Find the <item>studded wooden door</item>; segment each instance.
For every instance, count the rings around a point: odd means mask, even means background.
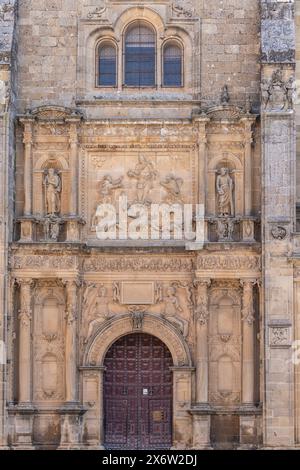
[[[153,336],[138,333],[123,337],[112,346],[106,355],[105,364],[106,370],[104,374],[104,418],[105,448],[110,449],[155,449],[169,449],[172,445],[172,373],[170,369],[173,364],[170,352],[162,342]]]

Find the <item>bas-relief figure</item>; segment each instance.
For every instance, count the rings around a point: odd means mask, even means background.
[[[123,188],[123,178],[122,176],[118,178],[114,179],[110,174],[104,176],[102,180],[99,183],[98,189],[99,199],[96,205],[95,204],[95,209],[92,218],[91,224],[92,228],[96,227],[97,223],[97,210],[98,204],[115,204],[116,191]]]
[[[183,179],[174,175],[170,174],[165,177],[165,179],[160,182],[160,185],[165,189],[166,193],[165,201],[168,205],[169,204],[183,203],[182,194],[181,192],[183,184]]]
[[[234,216],[234,211],[233,192],[234,184],[232,179],[230,176],[228,168],[222,167],[217,177],[216,184],[218,203],[218,210],[219,216],[225,217],[226,216]]]
[[[157,176],[157,172],[154,167],[153,163],[144,155],[139,155],[137,164],[134,169],[128,171],[128,177],[136,180],[136,198],[134,203],[139,204],[151,204],[150,192],[153,187],[153,183]]]
[[[90,316],[94,319],[89,322],[88,333],[85,342],[87,342],[96,327],[100,325],[105,321],[112,317],[114,315],[110,312],[109,305],[110,300],[108,296],[107,288],[102,284],[97,289],[97,293],[96,297],[93,301],[93,304],[90,310]]]
[[[183,311],[178,299],[176,287],[172,286],[167,289],[166,295],[164,298],[164,310],[162,316],[175,325],[175,327],[180,329],[184,337],[187,337],[188,333],[188,329],[189,325],[187,321],[180,316]]]
[[[263,109],[267,111],[278,111],[289,110],[293,109],[294,104],[296,99],[296,87],[294,74],[290,76],[289,79],[285,80],[283,73],[281,69],[275,69],[269,79],[263,77],[261,84],[261,94]]]

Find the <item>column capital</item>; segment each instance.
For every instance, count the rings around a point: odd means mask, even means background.
[[[196,278],[195,280],[194,278],[193,284],[195,288],[201,287],[205,287],[209,288],[211,285],[212,280],[209,278],[200,279],[202,278]]]
[[[76,278],[69,278],[71,279],[66,278],[62,278],[61,281],[62,285],[68,289],[74,288],[78,288],[82,285],[82,281],[80,279]]]
[[[27,278],[17,277],[13,279],[13,284],[15,284],[19,286],[20,287],[26,287],[30,288],[34,287],[35,283],[35,280],[31,278]]]
[[[241,279],[240,278],[240,283],[241,287],[245,287],[251,285],[252,285],[253,288],[254,286],[259,284],[260,280],[255,278],[245,278]]]

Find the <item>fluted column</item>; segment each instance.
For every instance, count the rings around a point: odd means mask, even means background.
[[[254,285],[258,282],[255,280],[242,280],[241,284],[243,288],[242,322],[243,343],[242,382],[242,403],[253,405],[254,401],[255,375],[255,359],[254,336],[254,326],[255,318],[253,292]]]
[[[31,343],[32,345],[31,336],[31,324],[32,316],[31,301],[32,303],[31,290],[34,282],[30,279],[17,279],[17,283],[20,287],[20,308],[18,317],[19,321],[19,404],[31,403]]]
[[[195,366],[196,364],[196,403],[208,403],[208,320],[209,316],[208,303],[208,289],[211,283],[211,279],[195,280],[195,286],[197,290],[196,301],[195,319],[196,343]]]
[[[75,280],[64,280],[63,283],[66,290],[66,295],[65,338],[65,376],[66,394],[65,398],[66,402],[77,402],[77,385],[76,381],[77,371],[77,349],[76,345],[77,325],[77,290],[79,283]]]

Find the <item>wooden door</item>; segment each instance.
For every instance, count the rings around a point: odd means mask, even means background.
[[[169,449],[172,445],[172,373],[170,369],[173,364],[170,352],[162,342],[153,336],[138,333],[123,337],[112,346],[106,355],[105,364],[106,370],[104,374],[104,414],[105,448],[110,449]]]

